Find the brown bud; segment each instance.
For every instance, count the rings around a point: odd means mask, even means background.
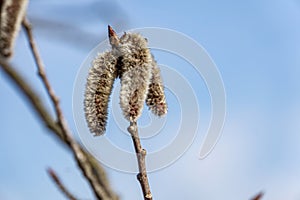
[[[109,24],[108,26],[108,33],[110,44],[113,46],[117,46],[119,43],[119,39],[116,33]]]

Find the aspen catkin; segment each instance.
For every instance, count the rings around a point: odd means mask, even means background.
[[[109,98],[111,93],[114,81],[117,75],[115,66],[117,61],[111,52],[106,52],[99,55],[93,62],[87,80],[84,103],[84,107],[86,119],[90,132],[97,136],[97,135],[101,135],[105,133],[106,128]]]
[[[160,73],[160,71],[155,60],[154,59],[153,55],[152,57],[153,61],[152,62],[152,77],[150,83],[146,100],[146,103],[149,108],[152,112],[154,114],[158,116],[162,116],[166,114],[167,112],[167,106],[164,91],[164,87],[162,83],[162,79]]]
[[[105,132],[107,120],[109,97],[111,93],[114,81],[118,77],[121,79],[120,104],[124,117],[131,122],[136,122],[141,115],[144,103],[145,102],[151,111],[155,114],[159,116],[166,114],[167,110],[163,86],[158,66],[147,45],[147,40],[137,33],[124,33],[120,39],[113,29],[108,25],[108,30],[109,40],[112,48],[111,51],[102,53],[94,60],[88,76],[85,93],[84,106],[86,120],[91,133],[95,135],[101,135]]]
[[[120,39],[120,44],[116,47],[118,55],[117,56],[121,58],[122,65],[120,67],[121,88],[120,95],[120,104],[125,118],[130,121],[136,121],[140,117],[147,94],[148,88],[150,83],[152,67],[151,68],[152,59],[151,54],[147,46],[147,42],[145,38],[138,34],[134,33],[127,34],[125,33]]]

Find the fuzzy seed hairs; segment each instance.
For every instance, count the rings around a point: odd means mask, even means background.
[[[167,114],[167,106],[164,93],[164,89],[159,69],[156,62],[147,45],[147,40],[139,34],[135,33],[125,33],[119,38],[112,28],[108,25],[108,33],[111,46],[111,50],[98,55],[93,62],[88,75],[85,92],[84,105],[85,116],[90,132],[96,136],[104,134],[106,128],[109,98],[111,93],[114,81],[118,77],[121,79],[120,104],[124,117],[131,122],[136,122],[142,112],[144,101],[154,115],[161,116]]]

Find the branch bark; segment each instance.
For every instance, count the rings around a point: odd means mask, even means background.
[[[142,148],[140,140],[138,133],[138,129],[137,124],[136,122],[131,122],[129,128],[128,126],[128,131],[131,135],[133,142],[137,158],[138,163],[139,173],[137,174],[137,178],[141,186],[143,192],[144,198],[144,200],[152,200],[152,196],[149,183],[147,174],[145,157],[146,155],[146,150]]]

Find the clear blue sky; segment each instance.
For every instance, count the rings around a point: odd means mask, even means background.
[[[160,27],[173,29],[188,35],[204,47],[215,62],[223,78],[227,96],[227,116],[222,136],[213,152],[204,160],[198,160],[199,147],[203,140],[203,134],[199,133],[191,147],[176,163],[164,169],[150,174],[150,181],[155,199],[207,199],[211,200],[226,199],[247,199],[261,190],[266,191],[265,200],[295,200],[300,198],[300,157],[300,125],[299,121],[300,105],[300,67],[300,0],[206,1],[86,1],[81,0],[49,1],[37,1],[31,0],[28,12],[35,29],[35,35],[51,81],[56,92],[60,97],[63,109],[73,131],[76,131],[72,113],[72,98],[73,84],[79,67],[92,48],[105,38],[107,24],[113,24],[119,32],[133,28],[148,27]],[[46,175],[45,169],[49,166],[55,169],[68,187],[81,199],[93,199],[87,184],[82,178],[69,152],[57,142],[39,122],[23,100],[1,73],[0,78],[1,113],[0,160],[0,199],[18,200],[29,199],[65,199]],[[16,51],[12,62],[36,89],[46,99],[39,80],[35,75],[35,68],[22,31],[17,40]],[[117,193],[121,195],[121,200],[142,199],[139,186],[133,174],[127,174],[106,168],[110,179]],[[203,105],[199,105],[204,113],[204,122],[208,121],[207,109]],[[180,66],[176,66],[176,61],[165,59],[171,66],[180,71]]]

